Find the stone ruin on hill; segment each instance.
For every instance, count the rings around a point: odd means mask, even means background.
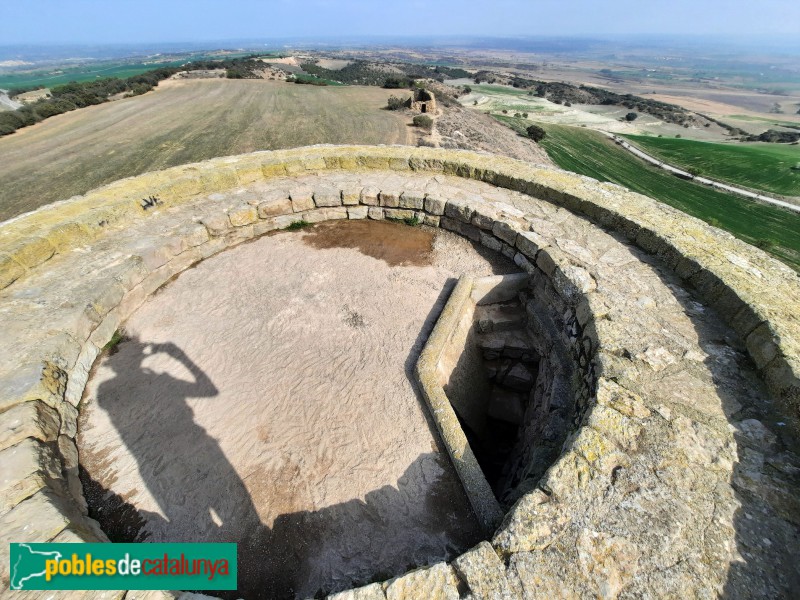
[[[428,113],[435,114],[436,110],[436,102],[434,94],[431,91],[421,88],[415,91],[410,101],[410,110],[424,114]]]

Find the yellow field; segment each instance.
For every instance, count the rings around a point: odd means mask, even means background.
[[[415,144],[406,117],[383,109],[392,91],[373,87],[323,87],[257,80],[195,80],[163,82],[154,92],[60,115],[0,139],[0,221],[57,200],[67,198],[121,178],[218,156],[323,143],[342,144]]]

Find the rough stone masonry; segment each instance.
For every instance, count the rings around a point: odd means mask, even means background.
[[[484,154],[400,147],[315,147],[218,159],[130,178],[0,225],[0,486],[0,570],[7,591],[8,541],[91,541],[107,539],[89,517],[77,474],[79,459],[74,441],[79,401],[90,369],[100,351],[127,316],[173,275],[228,247],[301,220],[312,222],[341,218],[413,218],[454,231],[512,260],[532,276],[526,311],[544,363],[554,374],[537,397],[562,411],[565,440],[545,462],[535,445],[518,449],[526,486],[491,538],[454,560],[334,596],[338,598],[477,598],[790,597],[798,587],[800,466],[796,447],[800,398],[800,286],[797,274],[760,251],[675,210],[614,185]],[[139,200],[153,195],[162,204],[144,212]],[[120,591],[113,598],[156,597],[160,594]]]

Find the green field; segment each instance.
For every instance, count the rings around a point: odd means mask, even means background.
[[[652,197],[728,231],[746,242],[760,246],[796,269],[800,270],[800,214],[716,191],[707,187],[677,178],[658,168],[649,166],[615,144],[603,135],[590,129],[540,123],[547,133],[547,137],[539,143],[545,148],[553,161],[562,168],[600,180],[617,183],[639,193]],[[531,121],[510,117],[497,116],[496,118],[522,133]]]
[[[406,116],[383,109],[393,91],[374,87],[300,85],[275,81],[212,79],[162,82],[155,91],[137,97],[119,100],[59,115],[0,139],[0,221],[60,199],[64,199],[116,180],[150,171],[226,155],[315,144],[413,144],[416,140]]]
[[[162,67],[178,67],[191,60],[211,60],[217,58],[229,59],[248,55],[248,53],[231,53],[223,55],[195,54],[171,60],[148,62],[105,61],[73,67],[56,68],[15,73],[0,74],[0,89],[24,88],[36,86],[52,87],[70,82],[84,82],[108,77],[127,78]]]
[[[800,170],[794,170],[790,168],[800,163],[800,146],[760,143],[750,144],[714,143],[672,138],[661,138],[650,136],[628,135],[627,137],[643,150],[668,163],[685,168],[697,168],[703,176],[762,191],[789,196],[800,196]]]

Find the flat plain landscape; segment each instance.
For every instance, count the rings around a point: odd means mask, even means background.
[[[383,109],[392,91],[374,87],[323,87],[257,80],[223,80],[163,81],[155,91],[144,95],[65,113],[0,139],[0,220],[4,220],[51,202],[68,198],[121,178],[220,156],[325,143],[340,144],[415,144],[414,129],[408,126],[406,116]]]

